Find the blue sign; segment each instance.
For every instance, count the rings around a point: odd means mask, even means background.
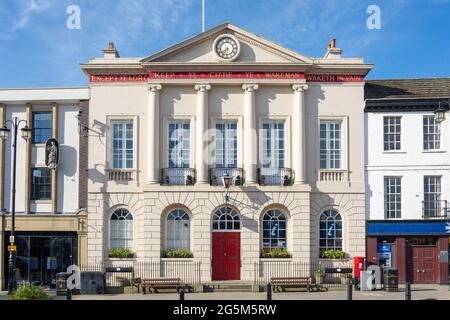
[[[378,253],[381,253],[392,252],[392,245],[388,245],[378,244]]]
[[[372,221],[368,221],[367,226],[367,231],[368,235],[407,235],[414,236],[429,235],[440,236],[438,235],[448,236],[450,233],[450,223],[446,221],[410,221],[400,222]]]

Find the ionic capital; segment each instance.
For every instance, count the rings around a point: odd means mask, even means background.
[[[156,92],[162,90],[162,85],[160,84],[148,84],[148,90],[154,92]]]
[[[242,87],[243,90],[247,92],[253,92],[259,89],[259,85],[257,84],[244,84]]]
[[[206,92],[210,90],[211,90],[211,85],[209,84],[196,84],[194,88],[197,92]]]
[[[295,92],[303,92],[308,90],[309,86],[306,84],[294,84],[292,88]]]

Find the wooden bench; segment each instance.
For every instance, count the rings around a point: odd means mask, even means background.
[[[283,278],[277,277],[278,278],[273,277],[275,278],[271,278],[271,283],[273,287],[273,289],[279,292],[281,288],[305,288],[310,292],[312,291],[311,278],[309,277],[287,277]]]
[[[159,289],[176,289],[178,293],[181,289],[185,289],[188,290],[188,286],[182,283],[180,278],[156,278],[154,279],[142,279],[140,283],[140,287],[142,288],[143,294],[146,294],[146,289],[149,289],[150,293],[153,288],[154,293],[157,293],[158,288]]]

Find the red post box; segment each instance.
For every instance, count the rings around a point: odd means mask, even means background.
[[[359,279],[359,280],[361,279],[360,275],[362,270],[363,272],[364,270],[365,259],[364,257],[356,256],[358,257],[354,257],[354,277]]]

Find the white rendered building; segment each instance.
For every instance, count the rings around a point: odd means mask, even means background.
[[[381,265],[398,269],[400,281],[415,283],[448,283],[448,263],[442,263],[439,258],[442,253],[448,252],[448,235],[450,231],[447,221],[449,212],[450,187],[450,127],[448,112],[444,121],[436,121],[436,112],[440,106],[444,111],[449,109],[450,85],[450,78],[438,78],[434,79],[413,79],[368,81],[366,89],[366,212],[368,216],[367,237],[367,258],[369,263]]]
[[[145,58],[120,58],[113,44],[104,50],[104,56],[80,65],[90,80],[91,95],[89,119],[89,231],[88,250],[90,263],[102,263],[109,260],[108,249],[127,249],[133,253],[132,261],[169,260],[163,256],[170,249],[191,251],[194,257],[187,261],[199,262],[201,280],[254,280],[256,267],[267,262],[264,253],[280,251],[291,255],[291,259],[271,259],[285,263],[295,260],[308,262],[318,260],[322,250],[343,250],[348,258],[365,254],[364,113],[363,109],[365,77],[372,67],[361,59],[343,58],[332,40],[324,58],[308,58],[230,24],[224,24]],[[232,180],[228,202],[224,200],[223,176],[228,174]]]
[[[10,123],[16,118],[20,122],[17,139],[15,228],[16,264],[16,280],[20,282],[39,283],[43,285],[55,285],[57,272],[65,272],[70,264],[85,264],[87,260],[87,229],[86,225],[87,189],[87,140],[78,134],[78,117],[82,111],[87,120],[89,100],[89,88],[48,88],[46,89],[0,89],[0,126],[11,130],[8,140],[0,139],[0,236],[0,290],[5,289],[8,277],[8,260],[12,223],[13,139],[14,131]],[[46,147],[51,139],[55,139],[59,145],[58,159],[59,165],[51,168],[46,159]],[[22,139],[21,129],[26,127],[32,130],[30,140]]]

